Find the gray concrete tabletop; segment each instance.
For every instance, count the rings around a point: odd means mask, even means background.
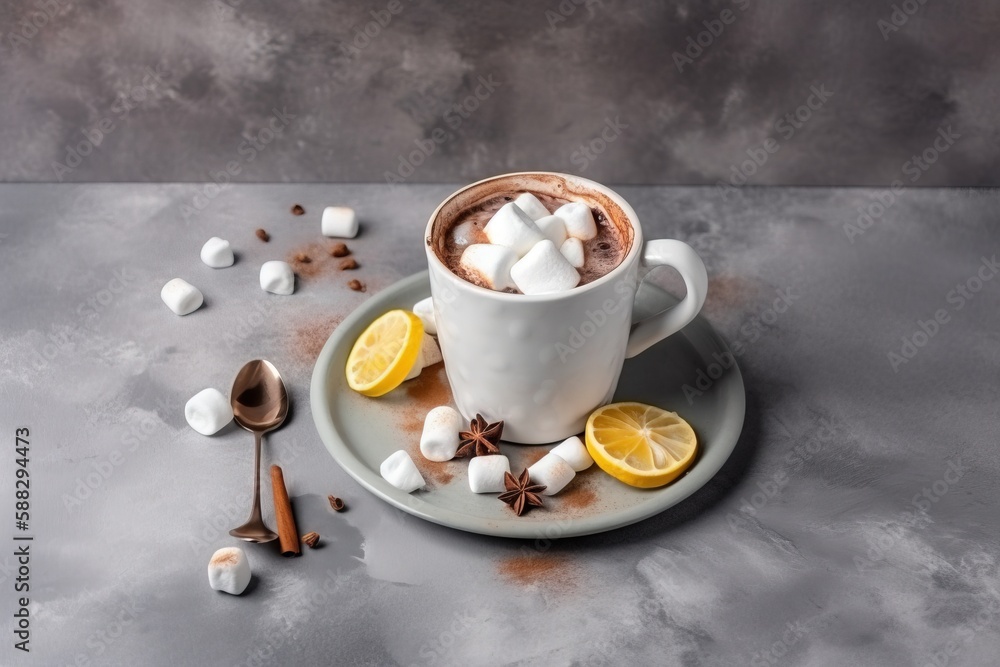
[[[997,479],[1000,205],[998,191],[857,189],[622,187],[650,237],[679,237],[704,256],[711,280],[705,315],[730,344],[738,342],[748,401],[747,419],[735,453],[711,483],[681,504],[640,524],[599,535],[563,540],[514,541],[462,533],[398,512],[360,487],[333,461],[318,438],[309,411],[308,384],[317,351],[340,320],[376,292],[423,268],[422,229],[429,214],[454,185],[380,185],[0,185],[0,360],[0,505],[5,521],[0,552],[0,609],[6,621],[0,663],[34,665],[619,665],[993,665],[1000,650],[1000,497]],[[214,549],[238,544],[227,532],[245,518],[250,502],[252,439],[232,425],[214,437],[201,436],[185,424],[183,403],[205,386],[227,390],[240,364],[257,356],[271,359],[286,377],[294,407],[287,425],[267,437],[263,462],[283,465],[300,526],[323,534],[324,547],[287,560],[271,546],[246,545],[255,576],[247,592],[236,598],[209,589],[205,568]],[[296,294],[278,298],[258,288],[259,264],[322,250],[319,210],[337,203],[357,209],[363,233],[351,242],[367,292],[353,292],[329,260],[300,264]],[[171,314],[160,300],[160,286],[175,276],[188,280],[205,293],[205,306],[183,319]],[[230,239],[238,258],[232,268],[212,270],[199,261],[200,246],[212,235]],[[27,459],[31,492],[17,498],[18,459]],[[329,492],[345,498],[349,510],[337,515],[326,507]],[[270,232],[268,244],[254,237],[257,227]],[[288,213],[295,202],[306,208],[305,217]]]

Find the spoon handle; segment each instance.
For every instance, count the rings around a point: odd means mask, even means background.
[[[255,470],[253,506],[251,516],[251,520],[262,521],[261,505],[260,500],[260,469],[261,451],[262,433],[258,431],[254,431],[255,443],[254,466]]]

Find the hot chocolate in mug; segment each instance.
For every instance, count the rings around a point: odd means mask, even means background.
[[[467,420],[480,413],[490,421],[504,420],[503,440],[527,444],[550,443],[583,432],[589,413],[612,399],[625,361],[687,325],[701,310],[708,290],[705,264],[690,246],[678,240],[644,240],[637,214],[621,196],[601,184],[575,176],[541,171],[501,175],[466,186],[447,198],[431,215],[425,233],[427,257],[438,339],[456,406]],[[628,249],[619,265],[602,277],[566,291],[532,295],[494,291],[467,281],[453,273],[444,262],[447,236],[457,218],[478,204],[497,195],[524,192],[542,194],[565,200],[586,202],[606,224],[614,224]],[[631,322],[635,295],[645,271],[658,266],[671,266],[682,276],[687,294],[675,307],[636,323]]]

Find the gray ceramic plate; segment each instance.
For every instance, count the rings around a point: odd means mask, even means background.
[[[364,303],[335,330],[318,356],[311,383],[311,408],[318,432],[334,459],[363,486],[383,500],[411,514],[436,523],[471,532],[506,537],[550,539],[603,532],[643,520],[672,507],[707,483],[729,457],[740,435],[745,411],[745,393],[741,375],[735,363],[712,380],[721,368],[713,354],[725,351],[725,344],[703,317],[698,317],[683,330],[625,364],[615,399],[639,401],[677,412],[694,426],[701,448],[698,460],[684,476],[663,488],[647,490],[632,488],[614,479],[595,466],[577,476],[561,494],[545,499],[545,506],[518,517],[493,494],[472,494],[468,487],[465,459],[434,464],[419,455],[418,442],[424,416],[433,406],[451,403],[451,395],[442,363],[424,370],[421,376],[380,398],[363,397],[347,388],[344,370],[348,353],[357,337],[374,318],[393,308],[407,308],[430,293],[426,271],[400,281]],[[389,485],[379,474],[380,462],[397,449],[407,449],[428,483],[426,488],[408,495]],[[677,301],[657,288],[644,283],[637,298],[636,319],[660,310]],[[550,447],[502,444],[515,473],[541,457]],[[689,402],[682,389],[686,383],[694,387],[701,369],[705,374],[700,386],[708,388]]]

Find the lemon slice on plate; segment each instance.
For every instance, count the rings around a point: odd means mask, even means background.
[[[417,360],[423,336],[423,326],[419,318],[411,312],[403,310],[392,310],[379,317],[367,327],[354,344],[346,362],[346,376],[350,388],[366,396],[375,397],[384,395],[401,384]]]
[[[600,468],[617,479],[632,486],[644,488],[660,487],[673,481],[687,470],[694,461],[697,451],[697,438],[690,425],[676,414],[656,407],[634,402],[624,402],[604,406],[591,414],[586,425],[585,436],[587,449]]]

